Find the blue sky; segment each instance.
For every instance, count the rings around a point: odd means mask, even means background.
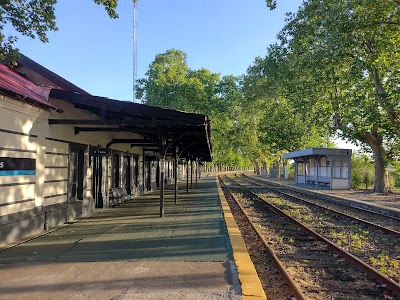
[[[265,7],[265,0],[249,0],[245,1],[233,0],[138,0],[137,38],[138,78],[144,77],[149,65],[156,55],[172,48],[178,49],[187,53],[188,66],[192,69],[205,68],[222,75],[243,75],[257,56],[265,56],[268,45],[276,41],[276,35],[284,24],[285,13],[289,11],[296,12],[302,0],[278,0],[278,9],[271,11]],[[132,91],[133,5],[131,0],[119,0],[118,12],[121,18],[113,20],[109,18],[103,7],[97,5],[91,0],[59,0],[56,9],[58,31],[49,33],[49,43],[42,43],[22,36],[17,44],[20,51],[32,59],[92,94],[120,100],[132,100]]]

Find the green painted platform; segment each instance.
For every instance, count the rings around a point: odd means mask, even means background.
[[[90,217],[6,250],[0,252],[0,264],[6,264],[20,262],[64,262],[129,261],[175,261],[224,262],[232,259],[229,241],[222,213],[214,175],[202,179],[186,194],[186,183],[180,183],[178,197],[178,204],[175,204],[173,190],[167,189],[165,196],[165,214],[164,218],[159,218],[159,192],[148,194],[118,206],[104,210],[98,211]]]

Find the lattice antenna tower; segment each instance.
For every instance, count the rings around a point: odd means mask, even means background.
[[[137,0],[134,0],[133,3],[134,7],[133,12],[133,102],[137,101],[136,100],[136,89],[137,69],[137,36],[136,32],[137,26]]]

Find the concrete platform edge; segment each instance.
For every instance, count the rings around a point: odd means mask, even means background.
[[[257,273],[251,259],[239,229],[235,221],[220,185],[217,176],[215,177],[222,210],[233,253],[233,257],[238,271],[238,275],[242,291],[242,299],[266,299],[266,296]]]

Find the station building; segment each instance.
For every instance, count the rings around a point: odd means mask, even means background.
[[[165,184],[175,183],[179,180],[197,176],[199,162],[211,161],[210,122],[206,115],[194,114],[135,103],[93,96],[25,56],[21,55],[17,66],[12,69],[4,65],[0,66],[0,244],[8,244],[22,238],[92,214],[95,208],[105,208],[150,191],[160,190],[160,216],[163,216],[163,190]]]
[[[284,159],[293,159],[295,163],[295,182],[299,184],[313,184],[317,187],[324,186],[328,187],[333,190],[340,189],[351,189],[351,162],[352,150],[348,149],[313,148],[309,148],[284,154]]]

